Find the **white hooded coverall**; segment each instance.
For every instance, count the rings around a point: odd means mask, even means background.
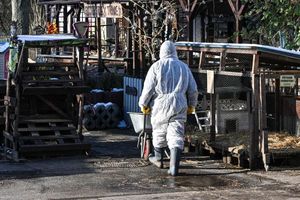
[[[178,59],[176,49],[174,43],[170,41],[165,41],[160,48],[160,59],[151,66],[146,76],[143,89],[139,101],[139,106],[151,106],[151,122],[153,130],[152,134],[153,136],[153,146],[156,148],[163,148],[168,146],[171,149],[176,147],[183,150],[184,146],[184,140],[185,124],[187,116],[187,110],[188,106],[196,107],[198,95],[197,85],[193,76],[188,66]]]

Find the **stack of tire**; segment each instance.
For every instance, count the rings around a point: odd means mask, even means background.
[[[110,103],[97,103],[93,105],[85,105],[84,108],[84,115],[83,124],[84,126],[88,131],[93,130],[99,130],[107,128],[116,128],[120,120],[120,109],[118,105],[114,103],[108,102]]]

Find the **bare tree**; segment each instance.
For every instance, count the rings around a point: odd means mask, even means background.
[[[30,6],[30,2],[22,0],[11,0],[12,10],[12,21],[18,22],[17,23],[17,34],[29,34],[29,20]]]
[[[38,26],[45,27],[45,20],[43,7],[37,4],[37,0],[11,0],[11,11],[12,21],[16,21],[17,23],[17,33],[20,34],[25,34],[34,33],[34,29]]]
[[[11,17],[11,0],[0,0],[0,8],[1,6],[0,13],[0,36],[1,34],[5,35],[9,35],[10,29]]]
[[[30,0],[31,5],[30,8],[30,13],[29,18],[30,20],[29,33],[34,34],[35,34],[35,32],[45,33],[46,26],[46,22],[45,11],[43,6],[37,4],[38,0]]]
[[[178,32],[176,16],[177,9],[176,8],[176,1],[145,1],[131,0],[131,1],[136,9],[128,11],[133,13],[134,18],[133,20],[126,18],[130,25],[133,33],[133,38],[138,41],[143,43],[142,45],[145,50],[147,58],[151,59],[152,63],[158,59],[158,51],[161,43],[165,40],[177,40],[178,36]],[[142,16],[142,23],[139,23],[138,20]]]

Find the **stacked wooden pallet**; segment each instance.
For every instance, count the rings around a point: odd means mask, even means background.
[[[10,73],[7,82],[7,87],[5,101],[6,106],[5,119],[5,129],[4,133],[5,143],[5,152],[6,156],[16,160],[27,155],[44,155],[56,153],[63,154],[78,151],[88,151],[89,145],[83,142],[82,131],[83,93],[90,89],[84,84],[83,53],[83,46],[86,45],[87,40],[58,35],[56,39],[53,35],[51,38],[38,38],[25,36],[25,40],[21,35],[19,39],[20,47],[19,62],[14,71]],[[70,46],[74,48],[72,59],[67,62],[27,63],[27,53],[29,48],[44,48],[45,46],[49,48],[65,48]]]

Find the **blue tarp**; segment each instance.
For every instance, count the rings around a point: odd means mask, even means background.
[[[0,53],[4,53],[9,47],[9,43],[7,42],[0,42]]]

